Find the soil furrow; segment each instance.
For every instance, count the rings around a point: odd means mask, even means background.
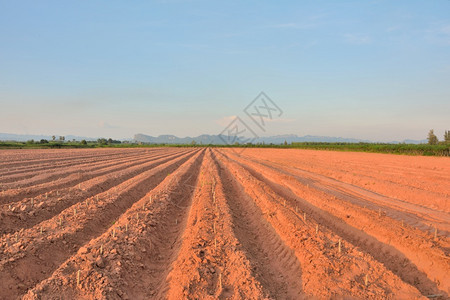
[[[95,176],[99,176],[110,172],[109,168],[108,170],[101,170],[97,172],[78,174],[80,175],[74,174],[70,176],[53,182],[50,185],[46,184],[41,184],[41,185],[29,188],[10,190],[4,192],[0,198],[0,204],[19,201],[26,197],[29,198],[35,197],[39,195],[53,190],[66,188],[71,186],[80,184],[84,181],[91,179]],[[121,169],[120,165],[117,169]],[[170,154],[166,154],[165,156]]]
[[[91,170],[97,166],[101,166],[106,167],[112,163],[142,158],[150,155],[146,153],[130,153],[130,154],[112,158],[108,157],[102,159],[82,160],[76,163],[68,157],[68,162],[59,165],[49,164],[48,166],[34,169],[24,167],[24,169],[17,171],[17,173],[11,175],[4,173],[0,180],[3,184],[3,189],[13,188],[10,183],[12,182],[16,185],[23,187],[27,184],[28,185],[39,183],[39,180],[46,180],[42,176],[52,176],[52,174],[63,174],[68,169],[73,171],[71,172],[82,172],[86,167]]]
[[[31,199],[27,199],[14,203],[10,209],[8,204],[4,205],[0,213],[0,233],[2,234],[14,232],[24,228],[26,229],[35,225],[58,214],[63,210],[87,198],[92,197],[109,189],[158,165],[184,155],[184,151],[180,153],[172,153],[162,158],[154,158],[135,163],[122,167],[118,170],[101,174],[79,184],[79,187],[71,187],[60,190],[56,193],[54,192],[33,198],[34,205],[31,205]]]
[[[203,153],[197,153],[126,211],[109,230],[102,235],[86,244],[78,253],[60,266],[51,277],[42,282],[27,294],[25,299],[35,299],[36,296],[45,298],[47,293],[52,294],[56,292],[66,298],[103,299],[138,299],[161,298],[164,292],[162,289],[171,263],[176,256],[180,241],[185,225],[195,184],[199,173]],[[77,288],[76,277],[77,270],[81,270],[81,284]],[[97,263],[101,258],[102,264]],[[113,231],[117,233],[111,236]],[[59,284],[64,281],[64,285]]]
[[[426,254],[413,256],[404,254],[411,254],[411,251],[405,251],[405,247],[399,247],[401,251],[390,243],[385,243],[377,239],[379,236],[374,237],[367,232],[367,226],[359,229],[347,223],[342,219],[333,214],[337,212],[332,210],[327,211],[320,207],[315,206],[316,202],[312,203],[296,195],[297,190],[292,191],[292,184],[284,185],[280,184],[285,182],[276,172],[268,168],[264,169],[264,174],[254,169],[255,164],[239,162],[233,159],[228,156],[228,158],[243,166],[251,175],[267,185],[278,194],[289,201],[295,207],[305,212],[321,225],[326,227],[351,243],[359,247],[364,251],[368,253],[407,283],[417,288],[423,295],[438,294],[446,294],[447,284],[445,277],[447,267],[444,265],[444,269],[427,267],[421,262],[427,257]],[[437,257],[435,261],[445,261],[441,257]],[[422,271],[423,267],[427,272]],[[429,274],[431,279],[426,275]]]
[[[13,169],[21,167],[26,167],[26,168],[41,164],[42,163],[58,164],[58,162],[64,162],[71,159],[99,159],[124,155],[123,151],[115,149],[103,149],[104,154],[97,151],[96,153],[82,156],[74,155],[75,156],[66,155],[66,153],[73,154],[79,154],[76,152],[82,151],[78,153],[81,154],[84,152],[90,152],[92,151],[83,149],[81,150],[56,150],[56,153],[63,153],[59,159],[56,155],[52,155],[47,159],[37,159],[26,160],[23,156],[15,162],[7,163],[0,165],[1,169],[8,168]],[[135,149],[125,150],[126,151],[132,153],[137,151]],[[138,150],[143,152],[147,150],[145,150]],[[33,153],[31,149],[31,151],[26,151]],[[128,156],[128,153],[124,154]],[[36,150],[33,152],[37,152]]]
[[[165,296],[169,299],[203,299],[207,298],[224,299],[263,299],[262,285],[251,275],[251,265],[244,253],[240,249],[239,242],[233,232],[232,218],[224,195],[224,191],[217,167],[211,156],[211,149],[206,154],[197,185],[187,223],[187,227],[182,238],[182,244],[177,258],[168,277],[169,290]]]
[[[2,177],[3,187],[5,189],[23,188],[33,186],[62,178],[63,177],[67,177],[72,174],[90,172],[103,169],[126,162],[137,161],[149,156],[145,154],[144,155],[140,154],[140,155],[127,156],[113,159],[85,162],[87,161],[75,165],[69,164],[61,168],[51,167],[42,171],[35,172],[23,179],[15,178],[8,178]],[[14,183],[7,183],[8,179]]]
[[[292,250],[284,242],[277,233],[265,219],[260,209],[254,202],[252,198],[247,194],[242,186],[223,164],[219,163],[221,167],[219,170],[219,175],[222,179],[226,199],[230,209],[234,225],[234,233],[241,244],[251,263],[255,276],[261,284],[270,297],[274,298],[293,299],[298,299],[303,296],[301,279],[302,277],[300,263],[296,260]],[[290,265],[280,256],[283,251],[292,257],[294,263]]]
[[[318,174],[316,174],[293,167],[288,168],[258,161],[254,159],[246,159],[249,161],[270,168],[276,171],[292,177],[310,188],[332,195],[337,198],[350,202],[359,206],[372,209],[376,211],[382,210],[383,214],[387,215],[392,218],[410,225],[426,232],[434,232],[434,227],[438,229],[440,235],[450,236],[450,224],[447,222],[450,218],[450,214],[446,212],[433,210],[427,207],[392,198],[349,184]]]
[[[125,211],[152,189],[165,179],[169,173],[174,171],[187,161],[189,157],[196,154],[192,152],[190,156],[176,159],[163,164],[156,168],[139,175],[139,181],[134,178],[122,183],[118,194],[109,196],[105,193],[98,202],[91,198],[90,205],[78,203],[76,207],[77,214],[71,209],[67,209],[60,214],[63,220],[62,227],[58,226],[59,216],[55,217],[42,223],[40,228],[27,229],[22,234],[28,237],[22,241],[20,233],[17,243],[12,235],[2,239],[2,247],[5,254],[1,262],[0,287],[6,298],[13,298],[25,293],[27,289],[46,278],[62,263],[73,254],[84,244],[93,238],[100,235]],[[42,227],[43,234],[39,233]],[[31,235],[35,237],[30,240]]]
[[[296,210],[292,210],[288,204],[289,198],[281,197],[269,186],[254,176],[236,162],[223,157],[223,164],[242,183],[246,193],[251,196],[258,207],[262,210],[264,218],[277,232],[283,240],[295,253],[302,266],[302,273],[303,291],[308,295],[323,298],[331,298],[339,296],[356,296],[360,298],[376,298],[375,295],[386,297],[417,297],[421,294],[415,288],[406,284],[371,256],[363,253],[350,243],[345,242],[345,250],[341,251],[338,245],[339,235],[329,231],[308,216],[308,222],[302,212],[302,218]],[[368,287],[363,278],[367,277],[374,278],[384,277],[384,281],[374,281]]]

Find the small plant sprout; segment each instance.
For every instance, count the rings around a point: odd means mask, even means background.
[[[176,218],[175,222],[176,226],[178,224],[178,220]]]
[[[125,232],[128,232],[128,223],[126,223],[125,226]]]
[[[100,249],[100,255],[104,254],[103,253],[103,244],[101,244]]]
[[[77,286],[80,286],[80,270],[78,270],[77,273]]]
[[[319,227],[317,223],[316,226],[316,234],[318,234]]]
[[[437,228],[435,225],[435,227],[434,230],[435,228],[434,233],[434,237],[436,240],[438,236],[437,233]]]
[[[49,198],[48,197],[48,193],[45,193],[45,199]]]
[[[150,205],[152,202],[152,196],[150,194],[149,199]]]
[[[40,233],[43,234],[43,227],[41,225],[40,229]]]
[[[306,222],[306,213],[304,213],[303,216],[304,222]]]
[[[338,252],[341,253],[341,239],[339,239],[338,244]]]
[[[31,207],[33,207],[34,203],[34,198],[31,198]]]
[[[112,232],[112,237],[115,237],[115,229],[113,229]]]
[[[59,220],[59,225],[62,226],[62,217],[60,217]]]
[[[139,220],[139,213],[137,211],[136,215],[136,219]]]
[[[74,209],[74,216],[78,215],[77,214],[77,211],[75,207]]]
[[[18,233],[16,233],[15,238],[16,243],[18,240]]]
[[[364,281],[366,288],[368,285],[368,274],[366,274],[365,277]]]
[[[98,202],[99,199],[99,195],[96,195],[96,199]]]
[[[8,209],[9,210],[11,210],[11,204],[9,204]]]

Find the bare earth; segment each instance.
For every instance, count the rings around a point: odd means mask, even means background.
[[[450,299],[450,162],[449,158],[285,149],[139,148],[134,149],[10,150],[0,150],[0,299],[331,299]]]

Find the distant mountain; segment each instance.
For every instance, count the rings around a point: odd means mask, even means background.
[[[134,137],[134,141],[139,142],[145,143],[160,144],[188,144],[194,141],[198,144],[225,144],[226,138],[225,136],[220,137],[219,135],[208,135],[206,134],[195,137],[186,137],[182,138],[172,135],[161,135],[157,137],[141,134],[136,134]],[[240,143],[244,143],[244,140],[237,138],[236,141]]]
[[[185,137],[181,138],[174,135],[162,135],[155,137],[143,134],[136,134],[132,140],[138,142],[156,144],[188,144],[194,141],[198,144],[204,144],[202,145],[213,144],[219,145],[226,144],[231,144],[237,142],[241,144],[248,142],[248,140],[241,138],[237,138],[234,140],[227,140],[228,137],[224,135],[211,135],[205,134],[194,137]],[[319,136],[305,135],[307,136],[298,136],[294,134],[288,134],[284,135],[280,135],[264,137],[260,137],[252,141],[253,143],[282,144],[285,140],[287,143],[298,142],[305,142],[354,143],[365,142],[370,143],[374,141],[358,139],[337,137]],[[38,135],[18,134],[0,133],[0,141],[27,141],[32,139],[38,141],[42,139],[51,140],[53,136],[47,135]],[[81,136],[67,135],[64,140],[68,141],[77,140],[95,141],[99,138],[85,137]],[[400,143],[415,144],[427,143],[427,140],[412,140],[408,139],[401,142],[397,141],[393,141],[388,143],[396,144]],[[59,135],[57,135],[55,139],[59,140]],[[119,139],[122,141],[131,139]]]
[[[186,137],[182,138],[172,135],[162,135],[155,137],[143,134],[136,134],[134,137],[134,141],[143,143],[164,144],[188,144],[194,141],[198,144],[215,144],[219,145],[229,143],[227,140],[227,136],[221,135],[202,135],[195,137]],[[300,137],[294,134],[290,134],[288,135],[281,135],[265,137],[261,137],[254,140],[253,143],[280,144],[285,142],[289,143],[296,142],[309,142],[350,143],[360,143],[358,142],[372,143],[372,141],[359,139],[337,137],[319,136],[314,136],[308,135]],[[426,140],[417,141],[415,140],[406,140],[402,142],[390,142],[393,143],[408,143],[415,144],[426,143]],[[231,143],[235,142],[244,143],[248,142],[245,139],[237,138]]]

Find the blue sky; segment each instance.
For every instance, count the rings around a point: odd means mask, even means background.
[[[0,1],[0,132],[17,133],[98,136],[120,138],[142,133],[153,135],[170,134],[181,136],[220,133],[233,116],[245,117],[243,110],[261,90],[265,92],[283,109],[283,115],[267,125],[266,135],[284,134],[341,136],[382,141],[425,138],[429,129],[433,127],[441,140],[444,130],[450,129],[450,1],[170,1]]]

